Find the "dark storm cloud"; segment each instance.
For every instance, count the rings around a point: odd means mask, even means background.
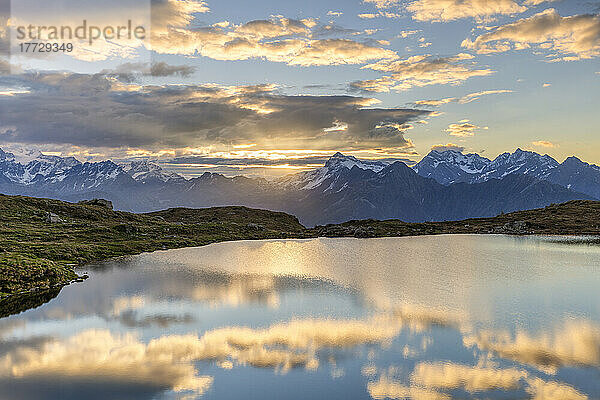
[[[195,68],[191,66],[181,65],[176,66],[168,64],[164,62],[157,62],[152,65],[150,71],[150,75],[155,77],[174,76],[189,77],[195,70]]]
[[[165,77],[169,76],[188,77],[194,73],[195,69],[193,66],[183,65],[171,65],[164,62],[156,62],[154,63],[124,63],[113,69],[102,70],[99,74],[100,76],[113,77],[121,81],[130,83],[135,82],[138,78],[142,76]]]
[[[114,147],[154,147],[159,148],[245,143],[255,143],[260,148],[307,148],[332,149],[341,147],[355,149],[379,147],[409,148],[413,146],[403,135],[406,123],[429,113],[421,110],[364,108],[375,104],[370,98],[347,96],[289,96],[278,94],[276,88],[268,85],[229,87],[212,85],[190,86],[141,86],[103,74],[91,75],[50,73],[39,74],[0,77],[0,86],[28,88],[29,92],[10,96],[0,96],[0,113],[1,141],[27,143]]]

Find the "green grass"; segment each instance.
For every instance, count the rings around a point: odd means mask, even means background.
[[[77,278],[72,266],[116,257],[163,249],[199,246],[222,241],[234,240],[303,237],[305,229],[295,217],[286,214],[240,207],[226,207],[196,210],[184,209],[173,209],[147,214],[136,214],[114,211],[100,206],[75,204],[53,200],[0,195],[0,297],[34,289],[45,289],[66,284]],[[47,213],[55,213],[63,221],[51,223],[47,221]]]

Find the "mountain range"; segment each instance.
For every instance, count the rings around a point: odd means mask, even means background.
[[[534,152],[518,149],[513,153],[504,153],[492,160],[480,156],[476,154],[463,154],[456,150],[438,151],[432,151],[414,166],[414,170],[421,176],[434,179],[445,186],[456,183],[477,183],[484,182],[494,179],[501,179],[511,174],[521,174],[560,185],[600,200],[600,167],[586,163],[573,156],[560,163],[548,155],[541,155]]]
[[[466,218],[494,216],[504,212],[537,208],[576,199],[600,199],[600,167],[585,163],[572,156],[560,164],[550,156],[519,150],[503,154],[492,160],[473,154],[463,154],[457,151],[432,151],[412,168],[399,161],[393,163],[358,159],[338,153],[329,158],[323,167],[290,175],[273,181],[240,176],[232,178],[208,172],[196,178],[188,179],[163,169],[159,164],[146,160],[118,164],[109,160],[83,163],[72,157],[51,156],[35,152],[26,152],[18,157],[0,149],[0,193],[52,198],[69,201],[99,198],[111,200],[117,209],[138,212],[152,211],[172,207],[203,207],[227,205],[242,205],[292,213],[306,226],[342,222],[354,219],[399,219],[410,222],[457,220]]]

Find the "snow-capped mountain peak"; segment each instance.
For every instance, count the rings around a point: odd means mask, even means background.
[[[36,150],[18,150],[13,153],[4,152],[0,150],[0,181],[7,181],[17,185],[41,187],[57,186],[64,190],[80,191],[101,187],[107,183],[116,182],[121,176],[127,176],[119,166],[111,161],[93,162],[82,163],[73,157],[63,157],[55,155],[46,155]]]
[[[343,168],[351,169],[355,166],[361,169],[366,170],[372,170],[375,172],[379,172],[389,164],[382,161],[360,160],[352,156],[346,156],[339,152],[338,152],[328,159],[323,168],[326,168],[332,170]]]
[[[7,161],[14,161],[15,159],[14,154],[7,152],[0,148],[0,162]]]
[[[560,164],[554,159],[548,155],[543,155],[530,151],[524,151],[519,148],[513,153],[505,153],[501,154],[488,165],[481,173],[481,176],[475,181],[486,181],[495,178],[497,179],[502,178],[510,174],[515,173],[534,176],[539,179],[545,179],[553,168],[557,168]]]
[[[184,181],[183,177],[175,173],[166,171],[157,163],[147,160],[137,160],[126,163],[120,164],[124,171],[136,181],[145,183],[151,181],[159,182]]]
[[[326,181],[337,178],[342,170],[351,170],[355,167],[364,170],[370,170],[376,172],[383,170],[389,163],[383,161],[373,160],[360,160],[352,156],[347,156],[339,152],[337,152],[327,160],[323,167],[312,170],[291,175],[283,178],[278,182],[285,187],[302,190],[309,190],[314,189],[320,186]]]
[[[502,179],[513,174],[530,176],[536,179],[548,181],[578,192],[600,199],[600,166],[586,163],[573,156],[566,159],[562,164],[547,154],[543,155],[518,148],[512,153],[507,152],[499,155],[492,161],[477,155],[465,155],[458,151],[452,150],[442,152],[433,151],[426,156],[413,168],[419,175],[432,178],[438,182],[445,185],[462,182],[467,183],[481,183],[494,179]]]
[[[477,154],[464,154],[461,152],[454,150],[440,151],[434,150],[425,157],[430,158],[434,160],[434,164],[443,162],[452,163],[459,167],[463,171],[467,173],[480,173],[490,162],[490,160]],[[419,169],[415,166],[415,170]]]
[[[480,173],[488,166],[491,161],[477,154],[465,154],[456,150],[449,150],[441,151],[433,150],[418,163],[413,168],[419,175],[432,178],[445,185],[454,183],[470,181],[475,175]]]
[[[31,150],[17,150],[13,153],[5,152],[0,149],[0,172],[9,180],[13,182],[26,185],[30,185],[38,181],[43,180],[48,178],[54,181],[61,180],[64,175],[67,171],[81,163],[73,157],[63,157],[52,155],[45,155],[39,151]]]

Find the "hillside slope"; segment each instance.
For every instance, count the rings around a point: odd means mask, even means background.
[[[487,218],[478,218],[455,221],[416,223],[408,223],[398,220],[388,220],[384,221],[368,220],[349,221],[341,224],[332,224],[324,226],[318,226],[309,230],[311,235],[329,237],[379,237],[429,235],[442,234],[500,234],[523,235],[563,235],[598,236],[594,241],[600,243],[600,201],[575,200],[560,204],[555,204],[542,208],[509,213]]]
[[[196,210],[182,209],[173,209],[147,214],[138,214],[116,211],[101,205],[68,203],[56,200],[0,195],[0,296],[34,288],[60,286],[78,278],[72,270],[72,266],[119,256],[163,249],[203,245],[226,240],[257,239],[298,237],[303,234],[304,228],[295,217],[282,213],[238,207],[228,207]]]

